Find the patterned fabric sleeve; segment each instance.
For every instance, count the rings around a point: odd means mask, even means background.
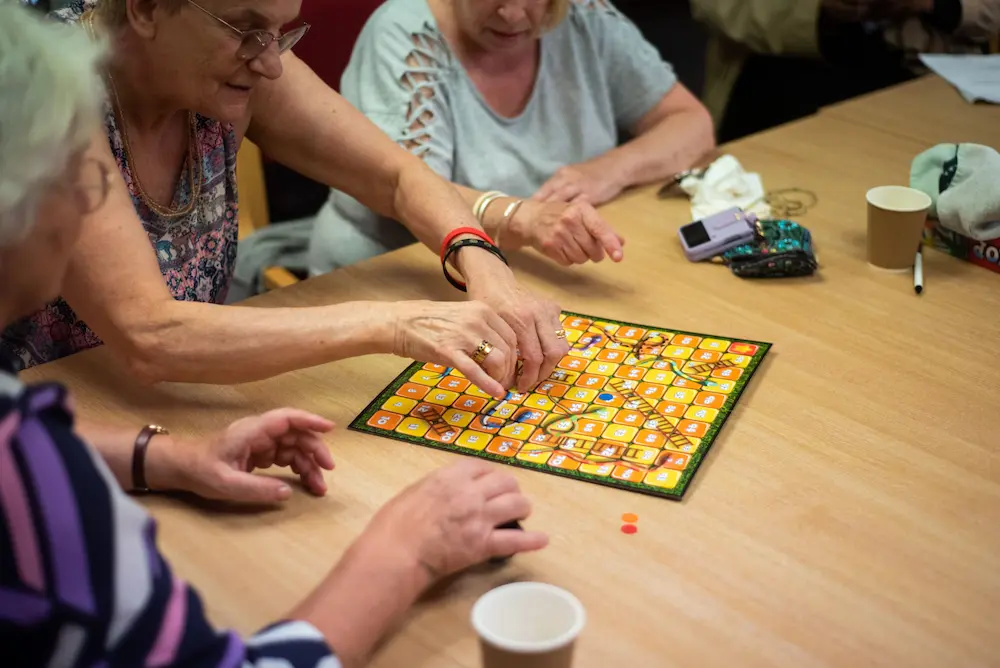
[[[0,647],[17,648],[12,656],[5,651],[4,666],[143,667],[202,667],[339,668],[339,663],[316,628],[302,621],[284,622],[268,627],[244,642],[236,633],[214,629],[207,620],[197,591],[175,575],[157,548],[155,522],[120,489],[103,462],[73,434],[73,415],[67,406],[65,391],[57,385],[42,385],[14,394],[0,394]]]

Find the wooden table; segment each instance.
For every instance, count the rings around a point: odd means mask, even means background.
[[[865,190],[877,184],[906,183],[909,162],[927,140],[852,122],[844,108],[740,141],[729,148],[747,167],[763,174],[767,188],[800,187],[816,192],[819,204],[798,219],[814,231],[823,267],[812,278],[754,281],[736,279],[723,267],[686,263],[676,241],[676,227],[689,219],[685,202],[657,200],[653,188],[631,192],[603,210],[628,240],[625,261],[564,270],[529,253],[513,260],[524,282],[559,299],[565,309],[663,327],[774,342],[774,346],[681,503],[511,468],[536,504],[530,526],[551,532],[551,547],[540,553],[520,556],[499,572],[469,576],[415,610],[405,629],[387,643],[374,665],[446,668],[478,665],[477,644],[467,618],[474,599],[494,585],[514,579],[537,579],[568,587],[585,603],[590,619],[579,645],[578,668],[678,666],[997,666],[1000,661],[1000,437],[997,419],[1000,361],[1000,275],[935,252],[926,255],[926,293],[915,296],[910,276],[873,271],[864,263]],[[283,509],[265,514],[201,512],[172,499],[150,498],[146,503],[161,523],[162,545],[180,573],[200,586],[214,620],[247,633],[283,614],[318,581],[379,506],[406,484],[458,456],[347,431],[343,427],[407,364],[399,358],[375,357],[345,361],[237,387],[167,385],[145,390],[126,380],[100,349],[41,368],[27,378],[58,378],[74,387],[81,411],[117,422],[160,421],[181,432],[204,433],[240,415],[288,404],[323,413],[342,425],[329,442],[339,464],[324,500],[300,494]],[[415,246],[254,300],[260,307],[318,304],[350,299],[460,298],[443,280],[433,254]],[[639,533],[629,536],[618,532],[622,512],[639,514]],[[1000,123],[987,138],[1000,145]],[[888,98],[877,97],[874,108],[889,108]]]
[[[997,132],[1000,121],[1000,106],[983,103],[969,104],[948,81],[934,74],[904,84],[856,98],[828,107],[821,111],[821,115],[834,117],[875,128],[884,132],[916,139],[926,148],[941,143],[973,142],[1000,148]]]

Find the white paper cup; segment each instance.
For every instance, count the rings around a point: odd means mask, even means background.
[[[868,227],[867,232],[867,259],[872,266],[889,271],[905,271],[912,267],[917,248],[921,240],[928,211],[932,202],[927,194],[919,190],[902,186],[889,185],[873,188],[867,192]]]
[[[549,584],[534,582],[519,582],[501,586],[486,593],[472,606],[471,623],[479,636],[484,668],[570,668],[576,639],[584,627],[586,619],[584,607],[577,598],[567,591]]]

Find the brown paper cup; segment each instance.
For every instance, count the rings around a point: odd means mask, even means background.
[[[867,194],[867,260],[874,267],[894,271],[906,271],[912,267],[931,203],[930,197],[922,191],[902,186],[881,186],[869,190]]]
[[[484,668],[571,668],[575,642],[585,623],[585,611],[579,600],[567,591],[548,584],[533,582],[520,582],[504,585],[494,589],[482,596],[473,607],[471,618],[473,626],[479,637]]]

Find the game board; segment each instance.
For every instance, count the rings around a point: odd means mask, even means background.
[[[505,400],[497,400],[472,385],[459,371],[433,364],[412,363],[349,426],[353,430],[659,496],[680,499],[771,344],[677,331],[563,312],[563,323],[571,348],[548,379],[527,394],[509,393]]]

